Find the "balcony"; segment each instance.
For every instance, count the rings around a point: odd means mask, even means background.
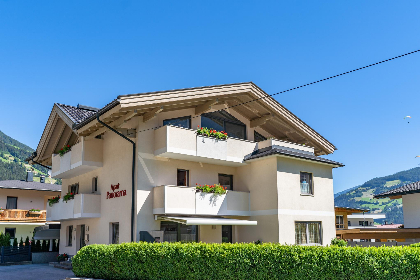
[[[249,192],[229,191],[229,189],[225,195],[217,195],[209,193],[196,192],[195,187],[158,186],[154,188],[153,207],[153,214],[177,214],[200,215],[225,216],[250,216],[249,196]]]
[[[257,143],[250,141],[232,138],[228,138],[227,140],[219,140],[212,138],[197,135],[194,130],[171,126],[165,126],[155,130],[155,141],[154,156],[192,161],[215,164],[221,165],[236,166],[244,165],[244,157],[257,149]]]
[[[82,137],[80,142],[71,147],[71,151],[68,152],[62,156],[57,154],[52,156],[52,177],[56,178],[65,179],[80,175],[89,172],[103,166],[102,165],[102,140],[98,139],[86,140]]]
[[[40,211],[39,213],[33,214],[30,213],[29,210],[15,209],[5,209],[2,211],[0,211],[0,222],[23,222],[27,223],[36,222],[45,222],[46,220],[46,211],[44,210]]]
[[[56,203],[51,206],[47,205],[47,212],[46,221],[55,221],[75,219],[96,218],[100,217],[101,210],[101,206],[100,195],[96,194],[78,194],[73,197],[75,198],[64,202],[61,198],[58,203]]]

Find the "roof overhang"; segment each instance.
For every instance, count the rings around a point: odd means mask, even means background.
[[[371,209],[367,209],[355,208],[345,207],[335,206],[335,212],[339,212],[354,213],[358,213],[369,212],[370,210]]]
[[[159,113],[185,109],[194,108],[197,115],[210,110],[212,106],[221,105],[236,112],[277,139],[299,143],[314,147],[316,155],[333,153],[336,147],[253,83],[243,83],[164,91],[126,95],[120,95],[112,104],[99,111],[102,120],[112,127],[117,127],[133,117],[142,116],[144,121]],[[74,126],[79,136],[93,137],[102,133],[106,130],[96,119],[94,115]]]
[[[222,218],[213,218],[207,217],[203,218],[193,217],[169,217],[163,216],[159,218],[162,220],[175,222],[187,225],[257,225],[257,221],[243,220],[236,219]]]
[[[60,229],[45,229],[37,231],[36,230],[34,237],[35,240],[47,240],[56,239],[60,239]]]

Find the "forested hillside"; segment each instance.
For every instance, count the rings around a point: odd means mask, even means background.
[[[34,181],[39,181],[40,175],[44,175],[48,178],[48,169],[44,167],[37,165],[31,166],[26,163],[25,159],[29,157],[34,151],[33,149],[8,136],[0,131],[0,180],[24,180],[26,177],[26,170],[33,169],[35,173]],[[45,182],[49,183],[51,182],[61,184],[61,180],[58,180],[47,178]]]
[[[371,210],[371,212],[380,213],[385,213],[387,222],[399,223],[403,223],[403,218],[402,199],[394,199],[392,200],[388,198],[373,199],[373,195],[375,195],[413,182],[420,181],[420,166],[409,170],[403,171],[390,175],[369,180],[359,187],[350,189],[346,192],[342,193],[335,198],[335,205],[339,206],[357,208],[366,208]]]

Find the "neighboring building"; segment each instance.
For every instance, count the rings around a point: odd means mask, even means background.
[[[374,196],[374,198],[381,198],[388,197],[391,199],[397,199],[402,198],[402,202],[404,222],[404,229],[416,229],[420,228],[420,181],[411,183],[395,189],[379,194]],[[420,242],[420,237],[413,237],[409,239],[414,242]]]
[[[91,107],[54,104],[52,111],[35,154],[29,160],[52,166],[52,176],[63,180],[62,198],[68,192],[77,194],[67,202],[60,201],[47,209],[47,221],[61,221],[60,251],[73,255],[84,245],[98,243],[106,244],[144,240],[150,241],[252,242],[257,240],[293,244],[328,244],[335,235],[333,184],[332,169],[343,165],[318,156],[333,153],[336,147],[252,83],[235,84],[165,91],[120,96],[100,110]],[[227,194],[221,196],[196,192],[196,184],[213,184],[219,183],[228,189]],[[196,135],[196,126],[206,127],[226,132],[230,137],[225,141]],[[58,155],[60,149],[69,145],[72,149],[62,156]]]
[[[354,213],[364,213],[369,211],[368,209],[364,209],[345,207],[335,206],[336,227],[337,230],[348,229],[350,224],[348,217],[352,215]]]
[[[2,208],[0,216],[0,232],[9,233],[12,239],[16,237],[19,243],[21,237],[24,241],[27,236],[32,239],[34,228],[45,225],[46,221],[46,209],[48,200],[60,194],[61,190],[61,186],[59,185],[33,182],[29,181],[10,180],[6,181],[0,181],[0,207]],[[31,209],[41,210],[38,212],[30,212]],[[32,176],[28,176],[27,177],[32,178]]]
[[[348,219],[348,227],[349,229],[356,228],[375,228],[375,220],[385,219],[386,215],[385,214],[377,213],[362,213],[360,214],[352,214],[347,217]]]

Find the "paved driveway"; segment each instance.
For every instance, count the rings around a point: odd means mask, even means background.
[[[20,265],[4,266],[0,266],[0,279],[3,280],[57,280],[64,279],[67,277],[74,277],[73,271],[69,270],[64,270],[52,267],[47,264],[29,264],[27,265]]]

